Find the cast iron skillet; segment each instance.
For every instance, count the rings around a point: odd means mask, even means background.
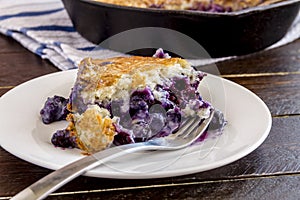
[[[288,0],[267,6],[257,7],[229,13],[211,13],[199,11],[185,11],[135,8],[108,4],[96,2],[89,0],[62,0],[67,11],[77,31],[88,40],[96,44],[98,44],[109,37],[121,32],[135,28],[146,27],[161,27],[175,30],[187,35],[195,40],[213,57],[217,57],[246,54],[264,49],[282,38],[286,33],[288,29],[299,12],[300,0]]]

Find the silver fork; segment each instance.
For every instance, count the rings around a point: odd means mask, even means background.
[[[203,133],[207,128],[214,115],[214,110],[212,110],[209,117],[206,119],[199,125],[199,117],[190,118],[183,122],[180,129],[174,134],[170,134],[169,136],[158,138],[144,142],[125,145],[115,147],[104,150],[78,160],[67,165],[53,172],[36,182],[31,185],[20,192],[11,199],[16,200],[31,200],[42,199],[48,196],[48,195],[75,178],[100,165],[113,159],[127,154],[139,151],[152,150],[176,150],[184,148],[188,146],[197,140]]]

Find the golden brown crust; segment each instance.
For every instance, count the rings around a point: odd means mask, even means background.
[[[214,1],[208,0],[94,0],[96,1],[106,3],[132,7],[146,8],[157,7],[164,9],[173,10],[185,10],[189,9],[198,3],[209,4],[212,2],[219,5],[232,8],[233,11],[240,10],[246,8],[257,6],[263,3],[265,5],[274,2],[274,0],[220,0],[212,0]],[[276,2],[282,0],[275,0]]]
[[[175,64],[179,64],[184,67],[190,65],[186,61],[180,58],[174,58],[166,59],[151,57],[144,57],[134,56],[132,57],[118,57],[106,59],[96,59],[86,58],[80,63],[79,68],[85,68],[81,70],[89,70],[91,69],[85,66],[94,66],[93,71],[98,75],[91,80],[89,76],[89,87],[92,87],[98,89],[114,85],[120,79],[122,75],[127,74],[131,75],[133,77],[132,81],[133,87],[135,87],[140,84],[143,84],[144,78],[140,76],[140,73],[146,71],[153,70],[166,67],[171,67],[175,65]],[[82,71],[82,74],[89,73],[86,71]]]
[[[152,6],[153,5],[158,5],[156,6],[163,5],[169,7],[173,7],[178,9],[182,4],[186,2],[187,3],[193,2],[193,0],[183,0],[185,1],[179,0],[96,0],[96,1],[113,4],[125,6],[136,7],[144,8],[148,8]]]
[[[115,131],[114,122],[109,116],[105,116],[97,109],[87,109],[80,117],[80,119],[76,119],[75,114],[70,114],[66,117],[69,122],[67,129],[70,133],[70,135],[76,137],[76,142],[78,147],[86,153],[91,153],[99,151],[105,149],[113,143],[114,137],[116,133]]]

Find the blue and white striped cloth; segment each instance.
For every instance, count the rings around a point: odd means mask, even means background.
[[[77,33],[73,26],[71,21],[60,0],[26,0],[20,1],[0,0],[0,32],[5,35],[10,36],[22,44],[26,48],[45,59],[49,60],[61,70],[66,70],[76,68],[76,64],[84,57],[89,56],[89,50],[93,50],[96,46],[85,39]],[[120,54],[109,50],[102,49],[100,54],[103,58],[112,57]]]
[[[48,59],[61,70],[66,70],[76,68],[76,64],[84,57],[89,56],[91,52],[96,46],[85,39],[76,32],[69,17],[62,4],[61,0],[24,0],[20,1],[4,0],[0,0],[0,32],[5,35],[12,37],[19,42],[25,47],[34,53],[40,56],[44,59]],[[299,14],[287,35],[280,41],[269,48],[277,47],[288,43],[300,37],[300,14]],[[99,49],[97,55],[103,58],[111,57],[121,55],[120,53],[105,49]],[[204,63],[214,62],[231,58],[227,58],[213,59],[208,61],[204,61]],[[201,64],[201,61],[194,61],[193,64]]]

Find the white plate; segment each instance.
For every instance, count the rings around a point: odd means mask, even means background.
[[[202,85],[202,95],[223,112],[228,123],[225,128],[223,134],[216,137],[211,137],[198,144],[182,150],[169,152],[146,152],[136,153],[123,157],[99,167],[87,173],[88,176],[112,178],[126,178],[130,179],[166,177],[182,175],[194,173],[212,169],[228,164],[245,156],[254,150],[265,140],[269,133],[271,126],[271,116],[269,110],[262,100],[245,88],[227,80],[211,75],[204,78]],[[22,159],[40,166],[51,169],[57,169],[65,165],[84,156],[76,149],[64,149],[56,148],[49,142],[52,135],[56,130],[66,128],[67,122],[56,122],[49,125],[44,125],[41,120],[39,112],[48,96],[59,95],[68,97],[76,76],[76,70],[70,71],[60,72],[40,77],[27,82],[16,87],[5,94],[0,99],[0,145],[9,152]]]

